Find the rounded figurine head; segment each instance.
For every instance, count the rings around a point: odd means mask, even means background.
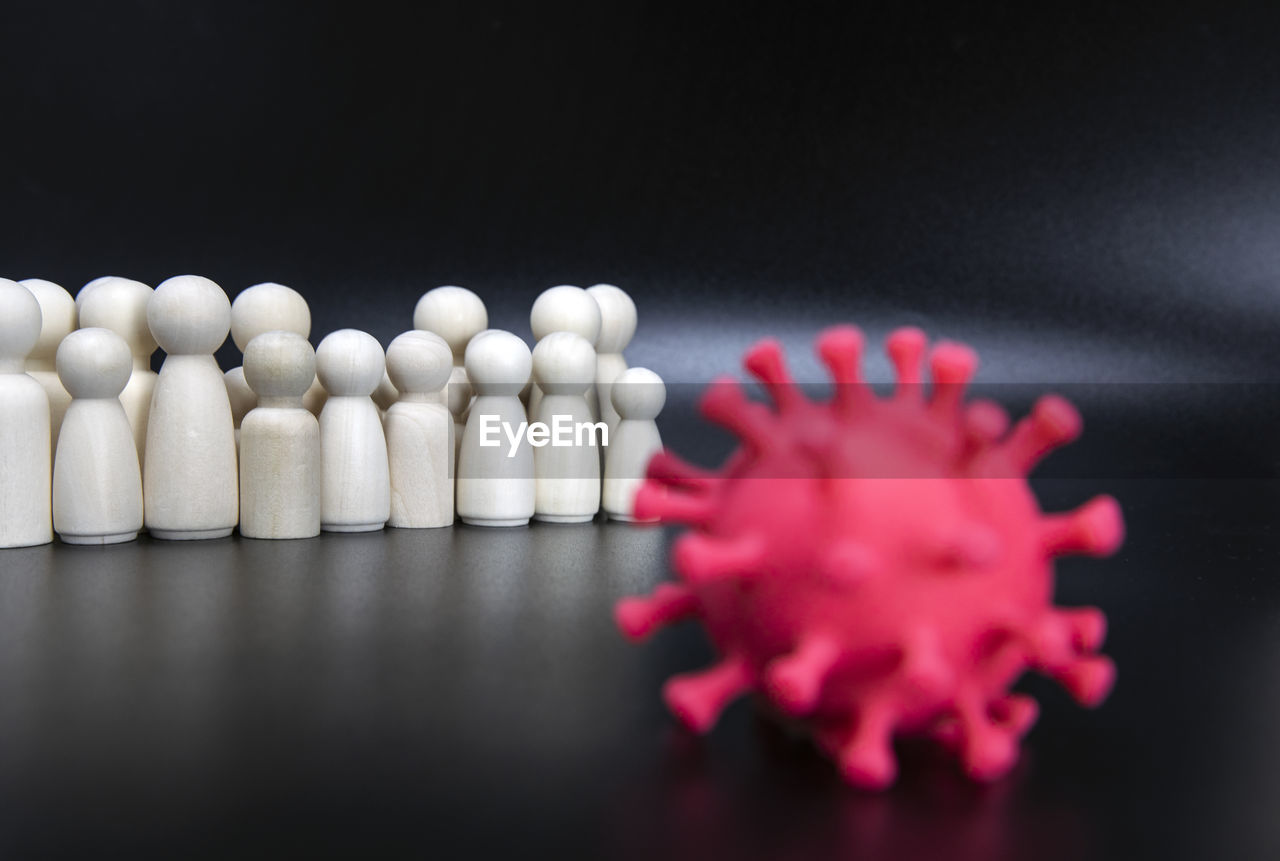
[[[598,353],[621,353],[629,344],[634,336],[637,324],[637,311],[634,303],[627,293],[614,285],[599,284],[587,289],[587,293],[597,302],[601,316],[601,325],[600,334],[595,345]]]
[[[132,355],[129,345],[121,336],[105,328],[90,327],[72,332],[61,342],[56,352],[56,370],[64,387],[74,399],[109,399],[118,397],[129,381],[133,369]]]
[[[426,394],[440,391],[449,381],[453,366],[453,357],[451,347],[441,336],[427,331],[415,330],[398,335],[388,347],[386,353],[387,371],[392,383],[399,392],[407,394]]]
[[[86,283],[75,296],[75,302],[78,312],[81,310],[86,299],[101,285],[118,279],[123,280],[129,279],[120,279],[120,276],[100,276]]]
[[[311,314],[306,300],[300,293],[286,286],[274,283],[263,283],[245,289],[237,295],[231,307],[231,335],[238,349],[243,353],[254,338],[268,331],[287,331],[296,333],[305,338],[309,337],[311,326]]]
[[[414,329],[432,332],[442,337],[448,344],[456,360],[461,360],[471,339],[488,327],[487,310],[479,296],[472,291],[458,286],[441,286],[428,291],[419,299],[414,312]]]
[[[467,347],[465,355],[465,367],[467,375],[479,394],[516,396],[528,380],[532,366],[532,357],[529,348],[521,338],[509,332],[501,330],[485,330],[473,338]]]
[[[544,394],[558,394],[581,395],[594,383],[596,368],[596,353],[591,344],[583,337],[568,331],[556,331],[539,340],[532,353],[533,375]]]
[[[17,363],[17,371],[22,371],[22,362],[30,354],[40,337],[42,326],[42,313],[40,305],[31,291],[16,282],[0,278],[0,361],[6,364]]]
[[[95,280],[85,287],[76,298],[81,326],[87,328],[103,328],[113,331],[128,343],[135,358],[148,358],[156,351],[157,343],[148,324],[147,316],[148,306],[155,291],[148,285],[128,279],[111,276]]]
[[[611,387],[611,399],[615,409],[621,419],[652,420],[658,416],[665,404],[666,396],[665,386],[661,377],[649,369],[637,367],[626,370],[616,378]]]
[[[77,328],[77,316],[75,300],[64,288],[50,281],[39,279],[25,279],[19,283],[33,294],[39,304],[42,315],[41,331],[35,346],[27,357],[32,360],[53,362],[59,345],[63,339]]]
[[[259,398],[301,398],[310,387],[316,375],[317,354],[304,335],[290,331],[272,331],[257,335],[247,345],[244,353],[243,372],[246,383]]]
[[[225,342],[230,328],[231,311],[229,299],[221,287],[208,278],[192,275],[182,275],[168,279],[156,287],[147,311],[148,324],[158,344],[166,353],[175,355],[212,354]]]
[[[379,342],[369,333],[353,329],[344,329],[333,332],[324,338],[316,350],[316,371],[321,383],[330,396],[370,396],[381,382],[385,368],[385,355]]]
[[[566,285],[562,285],[547,289],[537,297],[532,307],[530,321],[534,337],[539,341],[553,332],[562,331],[571,332],[581,336],[594,346],[600,334],[601,324],[601,310],[595,300],[582,288]]]

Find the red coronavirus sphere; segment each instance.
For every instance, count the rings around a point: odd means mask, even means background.
[[[1070,513],[1044,515],[1025,478],[1042,456],[1077,437],[1082,427],[1077,410],[1058,396],[1045,396],[1011,430],[1004,410],[990,401],[965,402],[965,387],[976,369],[976,355],[964,345],[941,342],[928,351],[932,385],[921,382],[927,340],[918,329],[898,329],[886,343],[898,380],[892,396],[878,397],[860,376],[863,336],[851,326],[823,332],[817,348],[836,385],[830,401],[813,402],[789,377],[778,342],[766,339],[747,354],[744,367],[766,387],[773,407],[749,400],[735,380],[716,380],[701,400],[702,415],[738,435],[742,445],[718,473],[695,468],[665,451],[654,457],[635,503],[635,516],[694,527],[676,542],[672,560],[681,582],[660,585],[649,597],[623,599],[616,607],[617,623],[627,636],[638,640],[665,624],[688,618],[701,620],[721,658],[711,669],[669,679],[663,693],[671,711],[696,732],[707,731],[730,699],[756,691],[778,710],[806,724],[849,782],[868,789],[885,787],[895,778],[894,736],[927,734],[955,753],[973,778],[991,780],[1009,771],[1038,710],[1034,700],[1008,689],[1029,668],[1055,678],[1084,706],[1104,700],[1114,681],[1114,664],[1097,653],[1105,635],[1106,619],[1097,608],[1061,609],[1052,604],[1054,557],[1074,552],[1104,557],[1119,548],[1124,533],[1119,507],[1112,497],[1100,496]]]

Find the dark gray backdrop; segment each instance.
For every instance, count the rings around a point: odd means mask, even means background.
[[[414,299],[430,285],[461,282],[487,297],[494,323],[527,335],[527,307],[538,290],[556,283],[618,282],[637,296],[645,325],[636,348],[647,361],[667,344],[719,342],[727,327],[800,336],[837,317],[883,327],[906,319],[1019,352],[1018,360],[1083,378],[1274,379],[1275,267],[1277,15],[1265,6],[1231,12],[1182,4],[1068,9],[935,8],[932,4],[838,3],[757,9],[739,4],[525,4],[126,3],[15,3],[6,7],[0,80],[7,130],[0,140],[5,275],[47,277],[73,288],[104,272],[155,282],[182,271],[208,274],[233,293],[263,279],[295,285],[313,300],[317,334],[352,325],[388,338],[406,326]]]

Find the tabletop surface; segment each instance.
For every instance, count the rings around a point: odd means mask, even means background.
[[[1120,665],[1118,688],[1098,711],[1081,710],[1056,686],[1034,677],[1021,683],[1044,707],[1013,774],[991,786],[975,786],[928,746],[901,744],[902,774],[890,792],[869,795],[847,788],[809,744],[759,716],[747,699],[734,704],[708,738],[695,738],[676,725],[659,701],[663,678],[708,663],[712,652],[696,625],[668,629],[641,646],[627,644],[611,625],[611,604],[666,579],[670,530],[606,523],[502,529],[399,530],[294,541],[139,542],[98,550],[54,545],[5,553],[0,559],[0,845],[5,857],[110,850],[192,856],[276,856],[283,851],[420,855],[445,849],[456,855],[572,853],[644,858],[716,851],[798,858],[847,853],[876,858],[1120,857],[1140,846],[1154,857],[1203,857],[1208,850],[1248,855],[1280,846],[1274,810],[1280,795],[1280,686],[1275,482],[1235,479],[1111,481],[1125,506],[1131,538],[1111,561],[1068,559],[1059,565],[1059,604],[1099,604],[1112,620],[1108,651]],[[1057,479],[1037,483],[1045,509],[1064,509],[1100,488]]]

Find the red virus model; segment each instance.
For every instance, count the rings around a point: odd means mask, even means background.
[[[648,597],[621,600],[615,619],[628,638],[641,639],[662,625],[689,618],[701,620],[721,658],[711,669],[669,679],[663,693],[670,710],[694,731],[706,732],[732,698],[754,690],[784,714],[804,721],[850,783],[867,788],[883,788],[895,778],[894,735],[928,735],[956,754],[974,779],[996,779],[1016,763],[1020,740],[1038,716],[1036,701],[1008,690],[1026,669],[1056,678],[1083,706],[1103,701],[1114,680],[1114,664],[1096,652],[1105,637],[1105,616],[1096,608],[1061,609],[1052,605],[1053,557],[1071,553],[1110,555],[1123,541],[1119,505],[1104,495],[1067,514],[1042,515],[1024,477],[1044,455],[1078,436],[1082,426],[1076,409],[1060,397],[1046,396],[1010,431],[1005,411],[990,401],[964,402],[964,389],[976,370],[976,355],[962,344],[938,343],[929,354],[932,385],[927,397],[921,379],[927,340],[918,329],[898,329],[886,344],[898,381],[893,395],[880,399],[860,377],[862,335],[853,327],[835,327],[819,337],[818,352],[837,385],[830,402],[814,403],[789,378],[778,342],[766,339],[747,354],[744,367],[766,387],[774,408],[749,400],[733,379],[716,380],[701,400],[702,415],[740,436],[742,445],[719,472],[702,471],[664,451],[654,457],[635,503],[636,517],[694,526],[674,546],[673,563],[682,583],[661,585]]]

